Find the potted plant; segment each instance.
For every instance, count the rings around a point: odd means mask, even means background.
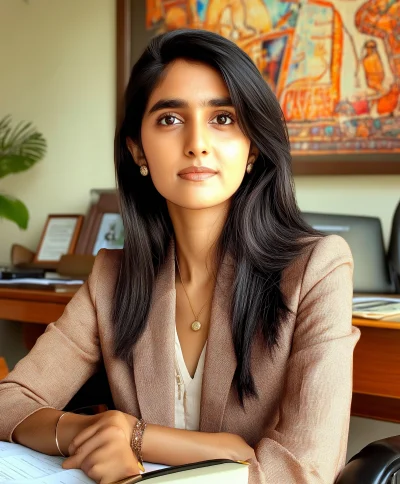
[[[0,179],[10,174],[21,172],[30,169],[32,166],[43,158],[46,152],[46,142],[41,133],[37,132],[30,122],[21,122],[13,129],[11,126],[11,115],[6,115],[0,122]],[[0,192],[0,218],[7,219],[15,223],[22,229],[27,229],[29,218],[29,213],[27,208],[23,202],[7,194]]]

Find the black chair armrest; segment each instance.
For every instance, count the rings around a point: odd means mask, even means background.
[[[395,473],[400,471],[400,436],[396,436],[373,442],[366,446],[361,451],[351,458],[339,475],[335,483],[336,484],[392,484],[392,479]]]

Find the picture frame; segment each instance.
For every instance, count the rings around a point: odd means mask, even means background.
[[[91,192],[91,201],[88,213],[75,252],[77,254],[83,254],[96,256],[98,252],[101,248],[114,249],[122,249],[124,240],[122,218],[120,214],[117,191],[113,189],[93,189]]]
[[[387,174],[400,174],[400,151],[389,149],[387,143],[384,148],[371,149],[367,152],[343,150],[334,152],[304,152],[296,151],[296,145],[301,146],[291,139],[293,175],[345,175],[362,174],[366,175]],[[149,21],[146,17],[146,0],[116,0],[117,5],[117,121],[121,120],[124,92],[128,82],[131,69],[134,63],[153,35],[158,34],[160,21],[154,28],[145,28]],[[173,5],[189,12],[188,1],[172,2],[160,0],[160,4]],[[372,118],[367,120],[362,116],[350,122],[359,123],[361,128],[374,123]],[[359,29],[364,39],[372,38],[374,34],[373,30],[368,30],[366,25],[364,29]],[[340,13],[337,9],[334,13],[335,26],[340,20]],[[338,60],[337,46],[340,39],[335,39],[335,49],[332,55]],[[343,25],[342,34],[349,36],[347,25]],[[332,8],[339,8],[341,2],[330,2]],[[384,53],[384,43],[378,39],[381,54]],[[366,19],[368,13],[362,12],[358,19]],[[265,37],[266,41],[271,42],[275,33]],[[357,51],[358,61],[361,65],[362,54]],[[400,114],[396,110],[395,119],[397,125]],[[322,2],[312,1],[308,4],[316,6]],[[361,7],[365,10],[370,2],[366,1]],[[383,118],[384,122],[390,124],[391,118]],[[315,140],[306,140],[311,145]],[[329,130],[335,126],[330,122]],[[376,146],[382,145],[378,140]],[[273,0],[262,0],[266,3]],[[336,75],[333,70],[331,76]],[[399,141],[395,141],[396,147]],[[247,44],[242,43],[245,48]],[[361,79],[365,84],[365,79]],[[203,0],[202,5],[206,4]]]
[[[33,259],[33,264],[38,266],[49,267],[49,268],[56,267],[62,255],[70,254],[74,253],[81,230],[83,224],[84,216],[80,214],[50,214],[47,218],[37,249]]]

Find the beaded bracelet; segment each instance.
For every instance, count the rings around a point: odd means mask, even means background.
[[[139,419],[136,423],[133,430],[131,442],[131,447],[138,461],[139,468],[144,472],[145,470],[143,466],[142,448],[143,436],[145,430],[147,425],[143,419]]]

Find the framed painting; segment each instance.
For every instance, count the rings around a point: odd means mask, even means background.
[[[286,119],[292,149],[294,174],[400,174],[400,0],[208,0],[117,0],[117,92],[119,107],[132,66],[152,36],[162,32],[179,28],[200,28],[216,32],[232,40],[250,56],[278,98]]]

